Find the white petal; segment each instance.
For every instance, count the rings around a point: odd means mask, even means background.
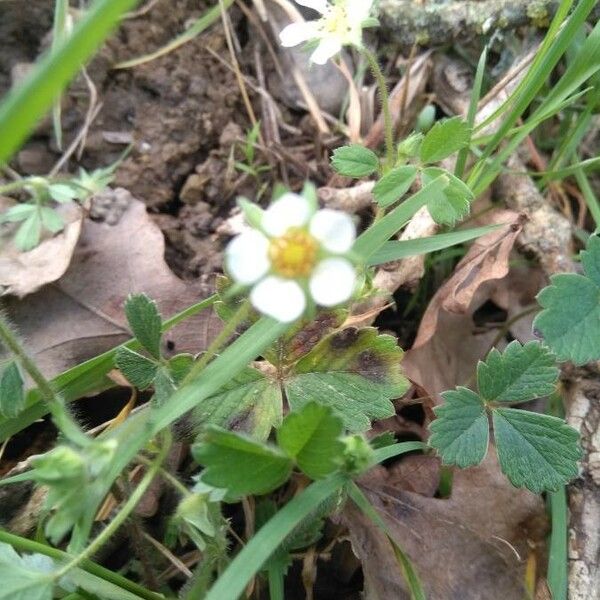
[[[341,211],[330,209],[324,209],[318,211],[311,220],[309,229],[312,236],[317,239],[326,250],[333,253],[344,253],[350,250],[354,242],[356,235],[356,228],[353,221],[349,215]]]
[[[250,229],[233,238],[227,247],[225,253],[225,262],[227,270],[236,282],[246,285],[252,284],[257,281],[266,274],[270,267],[270,262],[268,256],[269,242],[268,238],[261,233],[253,229]]]
[[[284,323],[292,322],[301,316],[305,309],[306,305],[306,300],[304,292],[297,282],[273,276],[269,276],[258,283],[251,291],[250,298],[252,305],[260,312]]]
[[[342,48],[341,44],[337,39],[329,37],[324,37],[320,42],[316,49],[311,56],[310,59],[315,64],[323,65],[331,58],[340,52]]]
[[[301,5],[312,9],[322,14],[328,9],[328,4],[327,0],[296,0],[297,3]]]
[[[317,266],[310,279],[309,284],[310,291],[313,298],[317,304],[328,307],[337,305],[348,300],[351,296],[354,290],[356,282],[356,273],[354,268],[348,260],[340,258],[329,258],[320,262]]]
[[[303,197],[299,195],[291,193],[286,193],[267,208],[263,216],[262,223],[262,227],[267,234],[273,236],[282,236],[290,227],[301,227],[306,225],[311,215],[311,207],[308,201]]]
[[[313,38],[316,34],[316,29],[313,23],[307,22],[296,22],[288,25],[280,32],[279,36],[282,46],[287,47],[291,47],[296,46]]]
[[[372,10],[372,6],[373,2],[368,0],[347,0],[346,5],[346,11],[350,21],[358,25],[369,16]]]

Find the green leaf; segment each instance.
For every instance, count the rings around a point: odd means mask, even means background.
[[[578,443],[579,433],[559,418],[511,408],[497,408],[492,411],[496,446],[501,468],[514,486],[526,488],[535,493],[539,493],[545,490],[556,490],[578,475],[577,461],[581,458],[581,450]]]
[[[0,217],[0,223],[9,222],[16,222],[24,220],[28,218],[32,213],[36,211],[37,207],[35,204],[29,203],[23,203],[21,204],[17,204],[11,207],[3,213]]]
[[[134,386],[140,390],[144,390],[151,386],[157,374],[158,365],[153,361],[126,347],[119,347],[116,352],[115,363],[117,367],[128,381]]]
[[[161,330],[162,321],[155,302],[144,294],[136,294],[129,296],[125,304],[125,311],[127,319],[134,335],[143,347],[156,359],[160,359],[160,352]]]
[[[205,399],[194,408],[188,421],[193,429],[199,429],[209,425],[215,425],[225,428],[245,432],[260,440],[266,440],[273,427],[281,423],[282,415],[282,402],[281,391],[278,383],[252,367],[247,367],[220,389],[218,393]]]
[[[338,466],[344,447],[340,439],[343,429],[341,420],[327,407],[313,402],[305,405],[299,412],[290,412],[277,432],[277,441],[282,450],[295,460],[299,468],[308,476],[313,479],[319,479],[333,472]]]
[[[574,274],[559,274],[551,277],[551,285],[543,289],[536,298],[543,309],[537,316],[533,325],[534,331],[540,335],[560,360],[569,360],[578,365],[600,359],[600,266],[600,236],[591,236],[588,242],[587,250],[582,253],[582,262],[584,269],[584,275]]]
[[[160,366],[157,371],[154,381],[154,407],[162,405],[168,401],[170,397],[174,394],[177,388],[169,369],[163,366]]]
[[[2,584],[0,588],[0,599],[7,600],[52,600],[53,582],[51,573],[54,568],[54,562],[46,556],[38,554],[21,556],[8,544],[0,543],[0,580]]]
[[[479,362],[477,369],[477,378],[480,395],[488,402],[522,402],[551,394],[555,389],[559,374],[553,354],[538,342],[532,341],[522,345],[517,341],[513,341],[507,347],[502,354],[496,348],[491,351],[484,362]]]
[[[24,409],[24,383],[16,362],[10,361],[0,376],[0,414],[5,417],[12,418],[18,415]]]
[[[326,337],[291,369],[283,383],[291,409],[298,410],[313,401],[329,406],[342,418],[345,428],[351,431],[364,431],[370,427],[370,420],[385,418],[396,414],[391,400],[402,396],[409,386],[402,372],[400,364],[403,354],[392,335],[378,335],[375,328],[347,328]]]
[[[171,377],[176,385],[179,385],[188,374],[194,363],[194,357],[192,354],[182,353],[184,354],[179,354],[169,359],[168,366]]]
[[[48,191],[51,198],[57,202],[62,203],[67,203],[72,201],[78,198],[78,191],[72,186],[68,184],[52,184],[48,186]]]
[[[292,460],[276,447],[264,444],[247,437],[212,426],[207,432],[203,442],[195,445],[192,450],[195,460],[205,467],[201,479],[210,485],[228,490],[230,497],[237,498],[252,494],[258,495],[265,494],[282,485],[290,476],[293,465]]]
[[[432,182],[442,175],[446,176],[449,181],[448,185],[441,191],[433,195],[427,204],[428,209],[432,217],[436,223],[453,226],[457,222],[469,214],[470,208],[470,204],[473,199],[473,194],[466,184],[449,172],[443,169],[436,167],[428,167],[422,171],[422,179],[424,186]]]
[[[467,124],[459,117],[453,117],[453,118],[437,121],[425,136],[420,149],[420,158],[423,163],[431,163],[438,162],[464,147],[469,143],[470,139],[471,131]]]
[[[364,177],[373,174],[379,168],[379,159],[375,153],[361,145],[355,144],[356,145],[345,146],[335,149],[331,161],[332,167],[340,174],[346,176],[356,178]]]
[[[22,251],[28,251],[34,248],[38,245],[40,238],[42,226],[38,211],[36,209],[22,224],[17,231],[14,238],[14,243],[17,248]]]
[[[437,418],[430,425],[431,435],[428,443],[437,450],[442,458],[444,464],[453,464],[463,468],[481,463],[487,452],[489,437],[489,428],[485,405],[477,394],[464,387],[459,387],[455,390],[444,392],[442,396],[445,402],[434,409]]]
[[[63,230],[65,224],[63,219],[54,209],[47,207],[41,207],[40,212],[41,220],[44,227],[46,229],[53,233],[56,233]]]
[[[244,215],[246,222],[255,229],[261,229],[264,210],[255,203],[248,200],[248,199],[242,197],[237,199],[237,203]]]
[[[373,189],[373,194],[378,204],[382,207],[388,207],[399,199],[409,190],[417,175],[417,168],[411,165],[404,165],[391,170],[376,183]]]

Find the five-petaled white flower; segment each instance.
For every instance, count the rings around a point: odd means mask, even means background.
[[[373,0],[336,0],[332,2],[325,0],[296,0],[297,3],[313,9],[322,15],[318,20],[292,23],[284,28],[280,33],[280,41],[284,47],[291,47],[309,41],[317,41],[318,45],[311,56],[311,61],[318,64],[324,64],[331,58],[340,52],[343,46],[353,46],[360,47],[362,43],[362,29],[377,22],[371,16]]]
[[[348,257],[356,236],[356,228],[350,216],[343,212],[330,209],[316,210],[315,204],[303,196],[287,192],[262,213],[255,226],[235,237],[229,244],[225,253],[225,264],[230,275],[239,284],[251,286],[250,301],[257,310],[282,322],[292,322],[303,314],[308,304],[330,307],[347,301],[353,294],[356,284],[356,269]]]

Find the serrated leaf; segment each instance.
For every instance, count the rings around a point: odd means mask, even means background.
[[[160,351],[161,329],[162,321],[155,302],[144,294],[136,294],[129,296],[125,304],[125,311],[128,322],[134,335],[142,346],[156,359],[160,359]]]
[[[0,599],[7,600],[52,600],[53,580],[51,574],[55,563],[49,558],[42,555],[25,555],[21,556],[8,544],[0,542],[0,590]]]
[[[153,361],[124,346],[119,346],[116,352],[115,363],[117,367],[128,381],[134,386],[140,390],[144,390],[151,386],[157,374],[158,365]]]
[[[179,354],[169,359],[168,366],[171,377],[176,385],[179,385],[188,374],[194,363],[194,357],[192,354],[182,353],[184,354]]]
[[[7,418],[14,418],[23,410],[25,398],[24,393],[24,383],[17,364],[12,360],[3,370],[0,376],[0,414]]]
[[[290,476],[294,462],[277,448],[254,440],[248,437],[212,426],[208,431],[203,442],[195,445],[192,450],[195,460],[205,467],[201,477],[202,481],[219,488],[226,488],[233,499],[252,494],[259,495],[268,493],[283,484]]]
[[[34,248],[38,245],[40,238],[42,227],[41,221],[37,210],[24,220],[22,224],[17,231],[14,237],[14,244],[19,250],[28,251]]]
[[[382,207],[388,207],[399,199],[409,190],[417,175],[417,169],[411,165],[405,165],[393,169],[384,175],[375,185],[372,192],[378,204]]]
[[[56,233],[64,229],[65,224],[63,219],[56,211],[51,208],[47,207],[40,207],[40,216],[42,221],[43,227],[53,233]]]
[[[355,144],[356,145],[344,146],[334,150],[331,162],[333,169],[342,175],[357,178],[368,176],[375,172],[379,166],[379,159],[375,153],[361,145]]]
[[[296,461],[299,468],[308,476],[313,479],[320,479],[337,469],[344,447],[340,439],[343,429],[342,421],[328,407],[313,402],[306,405],[298,412],[292,412],[287,415],[277,433],[277,441],[280,448]]]
[[[477,378],[479,391],[484,400],[490,402],[523,402],[551,394],[555,389],[559,374],[553,354],[538,342],[532,341],[522,345],[517,341],[512,341],[501,354],[496,348],[490,352],[484,362],[479,362],[477,369]]]
[[[536,494],[546,490],[556,490],[578,475],[577,462],[581,457],[577,431],[558,418],[517,409],[507,408],[497,408],[492,411],[496,447],[501,469],[515,487],[525,487]]]
[[[353,432],[368,430],[371,419],[379,419],[391,416],[395,413],[391,400],[402,396],[408,387],[408,382],[403,375],[400,364],[403,353],[392,336],[378,334],[375,328],[349,328],[329,335],[291,369],[283,383],[291,410],[299,410],[308,403],[315,401],[329,406],[342,418],[345,428]]]
[[[11,207],[0,215],[0,223],[9,222],[16,222],[24,220],[37,210],[37,206],[35,204],[27,203],[17,204]]]
[[[282,400],[280,387],[277,382],[252,367],[248,367],[235,377],[215,395],[204,400],[192,411],[189,421],[194,429],[199,429],[211,425],[215,425],[225,428],[245,432],[260,440],[267,439],[273,427],[281,423],[282,415]]]
[[[420,152],[420,158],[423,163],[429,163],[438,162],[464,147],[469,143],[471,132],[466,122],[462,121],[461,117],[453,117],[453,118],[437,121],[425,136],[421,145]]]
[[[444,169],[433,167],[428,167],[422,171],[422,179],[423,185],[427,185],[442,175],[446,176],[449,182],[447,186],[441,191],[431,197],[427,204],[427,207],[434,221],[439,224],[452,225],[469,214],[470,208],[470,204],[473,199],[473,194],[466,184],[449,172]]]
[[[176,391],[177,387],[171,375],[170,371],[167,367],[161,366],[157,370],[154,382],[154,405],[159,406],[165,403],[173,394]]]
[[[431,423],[430,428],[432,434],[429,439],[429,444],[437,450],[442,458],[443,463],[456,465],[462,468],[480,464],[486,455],[489,441],[489,425],[485,405],[477,394],[467,388],[459,387],[455,390],[442,393],[444,404],[435,408],[436,419]]]
[[[587,250],[582,253],[582,262],[585,274],[559,274],[551,277],[551,285],[545,288],[538,294],[537,299],[543,310],[537,315],[533,325],[534,331],[538,332],[560,360],[569,360],[578,365],[600,359],[600,266],[600,237],[592,236],[588,242]]]

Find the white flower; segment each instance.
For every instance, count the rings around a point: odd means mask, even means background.
[[[282,322],[292,322],[301,316],[310,303],[330,307],[346,302],[353,294],[356,284],[356,269],[346,255],[351,249],[356,237],[356,228],[350,216],[343,212],[329,209],[316,210],[311,201],[303,196],[287,192],[262,213],[259,223],[234,238],[228,245],[225,255],[226,268],[233,279],[240,284],[252,286],[249,297],[252,304],[257,310]]]
[[[313,9],[321,14],[320,18],[313,21],[292,23],[284,28],[280,33],[280,41],[284,47],[292,47],[308,41],[318,41],[317,47],[311,56],[311,61],[318,64],[324,64],[331,58],[340,52],[343,46],[353,46],[360,47],[362,43],[362,29],[366,26],[372,24],[371,13],[374,0],[335,0],[331,2],[324,0],[296,0],[297,3]]]

